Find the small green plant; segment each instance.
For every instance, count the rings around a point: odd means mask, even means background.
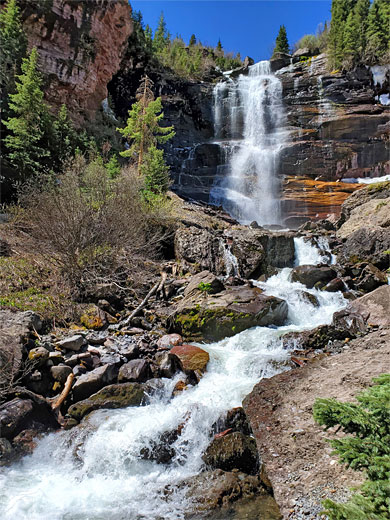
[[[211,283],[200,282],[198,286],[198,290],[205,293],[209,293],[213,290],[212,289]]]
[[[328,499],[324,501],[325,513],[332,520],[390,520],[389,502],[390,488],[390,374],[384,374],[374,380],[374,386],[356,396],[357,403],[343,403],[333,399],[317,399],[314,406],[313,414],[316,421],[327,429],[338,425],[345,433],[353,434],[339,439],[330,440],[330,443],[340,457],[340,461],[353,469],[365,471],[367,479],[360,488],[359,492],[354,494],[347,503],[340,504]]]

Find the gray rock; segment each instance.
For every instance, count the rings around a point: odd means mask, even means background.
[[[211,469],[221,469],[225,471],[229,471],[236,469],[248,474],[256,474],[259,469],[259,459],[257,451],[256,442],[254,438],[239,432],[233,432],[220,437],[215,437],[210,444],[202,458],[206,464]]]
[[[76,334],[70,337],[64,339],[58,342],[58,346],[63,349],[67,350],[78,351],[86,344],[86,341],[84,337]]]
[[[171,378],[176,372],[179,368],[179,364],[176,356],[170,354],[170,353],[166,351],[164,352],[157,352],[154,357],[156,364],[158,367],[159,373],[162,377]]]
[[[130,361],[122,366],[119,371],[118,382],[143,382],[152,377],[149,363],[143,359],[136,359]]]
[[[13,449],[11,443],[5,438],[0,438],[0,466],[6,464],[12,457],[13,453]]]
[[[294,282],[299,282],[309,288],[312,288],[319,282],[325,285],[331,280],[337,276],[337,274],[335,270],[328,266],[320,266],[320,267],[309,265],[303,265],[293,268],[291,275],[291,280]]]
[[[41,346],[40,347],[34,348],[29,351],[28,358],[33,361],[40,366],[43,366],[45,363],[49,358],[49,351],[45,348]]]
[[[183,343],[183,338],[178,334],[167,334],[163,336],[157,341],[157,346],[160,348],[171,348],[177,345],[179,345]]]
[[[111,365],[105,365],[95,369],[92,371],[82,375],[78,378],[72,389],[73,398],[76,402],[86,398],[100,390],[103,386],[113,383],[117,375],[117,371],[115,367]]]
[[[54,380],[59,382],[63,385],[65,383],[68,377],[72,372],[72,371],[71,367],[64,365],[59,365],[51,367],[50,372]]]

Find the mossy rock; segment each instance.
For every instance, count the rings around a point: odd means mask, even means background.
[[[85,308],[84,312],[80,318],[80,323],[88,329],[99,330],[103,328],[107,323],[106,316],[104,312],[100,308],[93,304]]]
[[[74,404],[69,408],[68,413],[70,417],[79,421],[84,417],[93,411],[99,409],[116,409],[131,406],[140,406],[145,396],[145,389],[143,385],[136,383],[124,383],[120,384],[115,384],[104,387],[103,389],[86,399]]]

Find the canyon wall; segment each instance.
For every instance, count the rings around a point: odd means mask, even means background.
[[[68,0],[22,1],[23,25],[28,37],[29,48],[36,47],[39,53],[38,65],[45,78],[45,96],[52,108],[57,109],[65,102],[73,119],[80,124],[87,119],[93,118],[96,111],[107,96],[107,84],[118,70],[125,50],[128,38],[133,30],[130,7],[127,0],[94,0],[93,2]]]

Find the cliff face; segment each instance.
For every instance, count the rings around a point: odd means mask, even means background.
[[[118,70],[129,36],[133,30],[130,7],[127,0],[94,0],[93,2],[69,0],[52,0],[44,2],[27,2],[22,14],[24,27],[28,36],[29,48],[36,46],[39,53],[39,67],[47,79],[45,90],[46,99],[53,108],[58,108],[62,103],[66,103],[73,118],[78,123],[91,118],[107,96],[107,84]]]

